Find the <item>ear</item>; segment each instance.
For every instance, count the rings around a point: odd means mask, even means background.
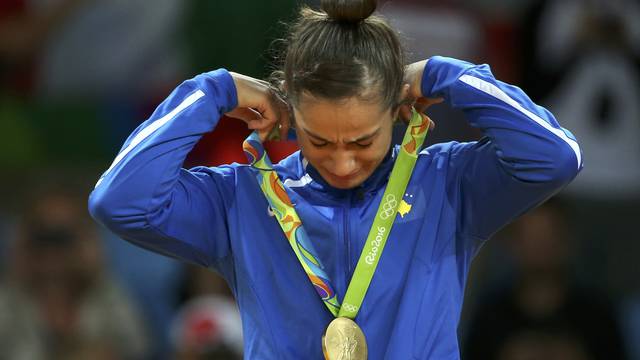
[[[291,129],[295,129],[295,113],[294,108],[289,99],[288,94],[288,87],[286,81],[283,79],[278,82],[278,88],[281,94],[284,98],[286,102],[288,107],[290,124],[289,124]]]
[[[410,84],[403,84],[398,97],[398,105],[394,109],[393,117],[394,121],[401,120],[407,122],[410,120],[411,108],[413,102],[410,98]]]

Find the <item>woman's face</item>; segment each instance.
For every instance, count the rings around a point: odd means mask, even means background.
[[[384,158],[390,148],[393,122],[398,113],[389,108],[385,109],[380,103],[365,101],[355,97],[338,101],[315,98],[305,94],[294,108],[297,138],[303,155],[320,174],[327,183],[336,188],[343,189],[353,188],[363,183],[374,171]]]

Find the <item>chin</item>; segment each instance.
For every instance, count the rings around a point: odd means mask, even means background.
[[[365,181],[368,176],[364,176],[359,172],[351,176],[343,177],[338,177],[331,174],[327,174],[323,175],[324,178],[332,187],[345,190],[349,189],[354,188],[360,185]]]

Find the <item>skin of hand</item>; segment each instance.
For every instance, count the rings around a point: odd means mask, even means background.
[[[411,107],[414,107],[419,113],[424,114],[427,108],[433,105],[443,102],[444,98],[428,98],[423,96],[421,86],[424,70],[428,61],[429,60],[423,60],[406,66],[404,80],[406,88],[408,85],[408,91],[404,101],[401,104],[399,113],[401,120],[408,122],[411,118]],[[431,129],[435,128],[435,124],[428,116],[424,115],[429,120]]]
[[[356,96],[346,99],[337,100],[316,98],[309,94],[304,94],[298,104],[287,104],[267,82],[234,72],[230,73],[236,86],[238,103],[237,107],[225,115],[243,120],[249,128],[257,131],[262,141],[268,139],[273,131],[279,132],[280,137],[284,139],[291,125],[291,114],[295,111],[297,139],[303,155],[319,172],[328,183],[337,188],[347,189],[359,186],[372,174],[387,153],[391,144],[392,125],[395,119],[407,122],[411,119],[411,108],[415,107],[422,116],[430,121],[431,128],[435,125],[423,112],[430,106],[444,100],[424,97],[421,91],[421,84],[426,60],[408,65],[405,70],[404,84],[399,95],[400,102],[397,107],[383,108],[382,103],[365,101]]]
[[[265,81],[257,79],[237,73],[231,72],[237,92],[238,105],[235,109],[225,114],[230,117],[239,119],[247,123],[249,129],[256,130],[260,136],[262,141],[266,140],[273,128],[277,127],[281,139],[285,139],[291,123],[289,109],[287,103],[277,95],[273,88]]]
[[[291,125],[291,116],[288,104],[281,98],[277,94],[267,82],[237,73],[230,72],[237,90],[238,106],[226,115],[230,117],[237,118],[244,121],[250,129],[257,130],[262,140],[267,139],[272,129],[277,126],[280,138],[284,140]],[[405,84],[402,90],[402,102],[399,109],[399,117],[407,123],[411,118],[411,107],[415,107],[418,112],[423,113],[429,106],[443,102],[443,98],[427,98],[422,95],[421,84],[424,68],[429,60],[423,60],[406,66],[404,79]],[[428,117],[431,129],[435,128],[435,123]]]

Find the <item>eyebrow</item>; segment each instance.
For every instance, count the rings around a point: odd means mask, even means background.
[[[374,131],[370,134],[364,135],[354,140],[346,142],[346,144],[356,143],[364,141],[369,139],[373,137],[379,133],[381,129],[381,126]],[[320,136],[315,134],[304,128],[301,129],[305,132],[305,133],[311,137],[312,137],[317,140],[329,143],[334,143]]]

